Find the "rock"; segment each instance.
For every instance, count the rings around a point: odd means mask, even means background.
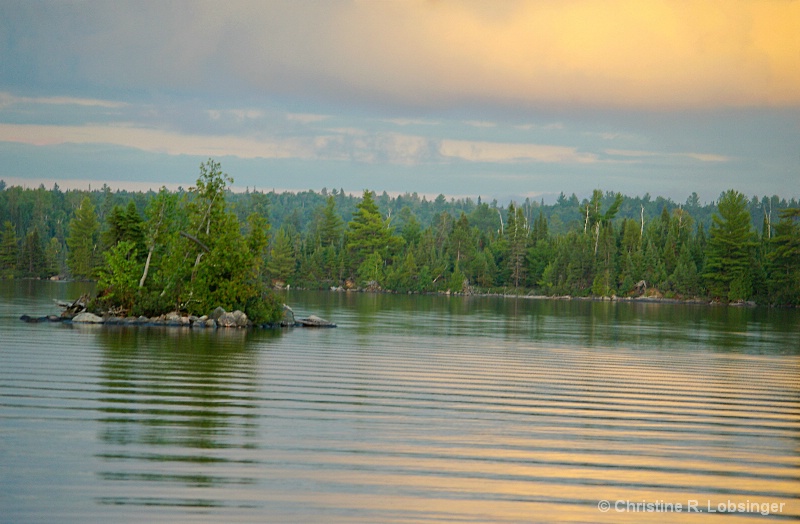
[[[72,318],[72,323],[81,323],[100,324],[104,322],[103,318],[96,315],[92,313],[86,312],[81,312]]]
[[[219,327],[236,327],[237,325],[236,318],[233,313],[226,313],[228,312],[222,314],[219,318],[216,319],[217,325]]]
[[[321,318],[315,315],[310,315],[309,317],[298,319],[298,323],[303,326],[308,327],[336,327],[336,324],[329,321]]]
[[[210,316],[211,319],[216,320],[217,320],[226,313],[225,309],[221,307],[216,307]]]
[[[249,322],[247,315],[243,312],[239,310],[235,310],[232,314],[235,320],[236,327],[247,327]]]
[[[136,318],[135,323],[141,325],[147,324],[151,321],[150,320],[148,317],[144,316],[140,316]]]
[[[205,327],[212,328],[216,328],[217,326],[217,321],[212,318],[208,318],[205,322]]]

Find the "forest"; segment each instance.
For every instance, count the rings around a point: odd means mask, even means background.
[[[0,183],[0,278],[65,278],[98,280],[99,300],[126,313],[141,314],[178,309],[202,312],[217,305],[242,308],[253,318],[267,320],[278,314],[271,288],[350,289],[406,293],[486,293],[607,298],[645,297],[788,306],[800,306],[800,203],[776,197],[749,198],[734,189],[723,192],[715,202],[701,203],[695,192],[682,203],[659,197],[630,197],[596,188],[589,199],[561,194],[553,205],[529,199],[504,205],[470,199],[427,198],[414,193],[392,196],[365,191],[356,196],[337,189],[299,192],[230,191],[233,179],[222,172],[220,164],[210,159],[201,165],[196,187],[154,192],[113,191],[107,186],[92,190],[30,189]]]

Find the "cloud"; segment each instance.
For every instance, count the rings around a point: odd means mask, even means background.
[[[467,120],[469,121],[464,121],[464,125],[465,124],[472,127],[481,128],[492,128],[497,127],[497,123],[495,122],[475,120]]]
[[[16,96],[7,92],[0,92],[0,108],[4,108],[16,105],[33,105],[37,104],[52,105],[71,105],[87,107],[96,107],[112,109],[125,108],[128,104],[124,102],[96,99],[63,96],[45,97],[30,97]]]
[[[317,114],[305,113],[293,113],[286,115],[286,120],[293,122],[299,122],[297,123],[307,124],[319,122],[329,119],[330,115]]]
[[[191,135],[166,130],[119,124],[109,126],[103,125],[66,126],[26,124],[21,125],[0,123],[0,141],[42,146],[61,144],[84,144],[103,143],[135,148],[144,151],[166,153],[172,155],[193,155],[202,157],[231,155],[243,158],[269,158],[273,159],[298,158],[311,158],[315,156],[315,152],[309,140],[300,138],[285,138],[281,139],[235,136]]]
[[[441,141],[439,152],[445,157],[456,158],[472,162],[518,163],[523,162],[570,163],[592,163],[597,160],[596,156],[590,153],[583,153],[572,147],[519,143],[504,143],[481,141],[453,140],[446,139]]]
[[[800,105],[800,2],[781,0],[728,0],[724,2],[643,0],[504,1],[500,5],[479,0],[447,1],[406,0],[317,2],[246,1],[178,0],[171,2],[98,2],[15,4],[4,9],[10,41],[0,44],[0,64],[7,80],[61,86],[91,86],[97,89],[258,93],[262,95],[339,103],[428,107],[486,107],[550,109],[554,107],[627,108],[650,109],[788,106]],[[14,24],[28,24],[12,31]]]
[[[634,158],[687,158],[701,162],[713,162],[715,163],[730,162],[731,158],[723,155],[704,153],[691,152],[669,153],[649,151],[614,149],[605,149],[604,153],[611,156]]]
[[[384,122],[390,123],[399,126],[407,126],[411,125],[422,126],[434,126],[439,125],[442,123],[434,120],[430,120],[415,118],[393,118],[389,119],[383,119]]]
[[[263,111],[256,109],[229,109],[223,110],[211,109],[206,111],[210,119],[217,121],[224,119],[230,119],[236,122],[243,122],[247,120],[258,120],[263,118],[267,115]]]

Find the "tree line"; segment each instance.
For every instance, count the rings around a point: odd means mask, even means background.
[[[268,287],[355,288],[403,292],[480,292],[607,297],[648,296],[754,302],[779,305],[800,305],[800,205],[793,199],[747,197],[733,189],[723,193],[715,203],[701,204],[694,193],[683,203],[595,190],[590,198],[561,195],[553,205],[527,200],[506,205],[469,199],[426,198],[413,193],[392,197],[365,190],[359,198],[339,190],[300,193],[230,192],[231,180],[215,161],[204,162],[196,187],[155,193],[112,191],[106,186],[96,191],[69,191],[7,187],[0,181],[0,219],[4,223],[0,245],[0,273],[5,277],[48,277],[56,274],[97,279],[108,303],[155,310],[175,306],[186,309],[251,301],[252,309]]]

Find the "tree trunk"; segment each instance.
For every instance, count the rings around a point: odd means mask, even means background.
[[[152,255],[155,247],[154,245],[149,249],[147,258],[145,264],[143,274],[140,280],[139,284],[139,288],[143,287],[147,277],[151,260]]]

